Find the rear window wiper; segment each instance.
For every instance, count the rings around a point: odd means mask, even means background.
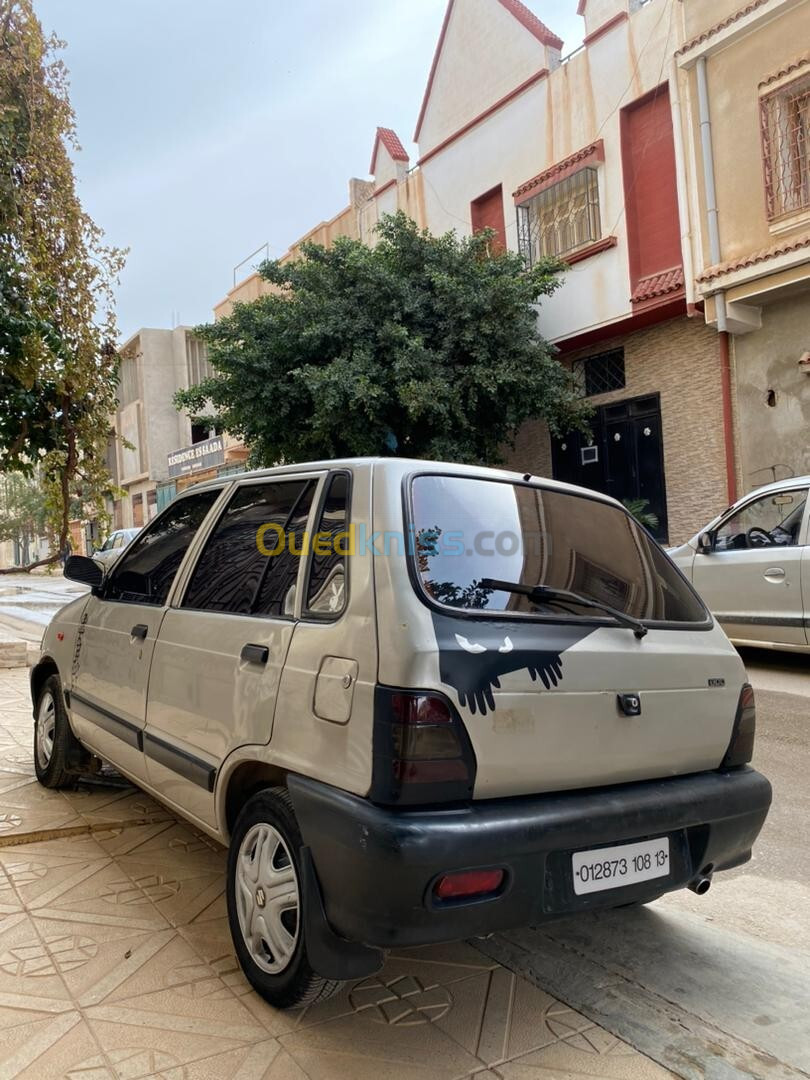
[[[636,637],[641,638],[647,634],[648,629],[642,621],[619,610],[601,601],[597,601],[568,590],[539,585],[532,585],[495,579],[482,578],[480,584],[484,588],[524,595],[536,602],[568,602],[605,612],[621,624],[633,630]]]

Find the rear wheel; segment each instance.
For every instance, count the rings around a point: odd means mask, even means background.
[[[73,787],[79,774],[75,767],[75,763],[81,762],[90,757],[73,734],[69,723],[59,675],[52,675],[42,684],[36,706],[34,730],[34,762],[37,779],[44,786],[50,788]]]
[[[284,1008],[311,1004],[329,998],[342,984],[316,975],[309,963],[303,912],[303,882],[299,856],[302,840],[287,789],[274,788],[257,793],[245,804],[234,827],[228,856],[227,899],[229,923],[238,959],[247,978],[259,993],[275,1007]]]

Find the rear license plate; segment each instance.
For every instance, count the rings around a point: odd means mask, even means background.
[[[572,869],[575,894],[579,895],[616,888],[669,875],[670,869],[670,844],[668,836],[656,839],[581,852],[572,855]]]

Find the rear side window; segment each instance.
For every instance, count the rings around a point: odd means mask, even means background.
[[[308,583],[306,608],[309,613],[319,616],[337,616],[344,610],[346,599],[346,561],[349,543],[348,524],[348,508],[350,479],[347,473],[336,473],[329,480],[311,545],[312,553]]]
[[[139,536],[117,562],[104,593],[104,599],[155,605],[165,604],[174,577],[194,536],[221,492],[216,489],[209,489],[177,500]]]
[[[564,605],[533,598],[518,591],[494,588],[488,582],[562,590],[646,621],[708,625],[708,615],[697,596],[657,544],[621,509],[603,501],[534,486],[464,477],[424,475],[412,481],[413,564],[422,589],[435,604],[463,611],[543,616],[557,620],[600,617],[599,611],[566,598]]]
[[[315,480],[284,480],[240,486],[234,494],[207,542],[197,562],[182,604],[183,608],[255,615],[292,616],[293,612],[297,577],[305,531],[315,486]]]

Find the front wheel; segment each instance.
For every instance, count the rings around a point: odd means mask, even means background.
[[[79,773],[70,765],[75,762],[83,762],[91,756],[81,746],[71,730],[65,706],[61,683],[58,675],[52,675],[45,680],[40,690],[36,705],[34,731],[34,762],[37,779],[43,786],[56,789],[73,786]]]
[[[227,903],[230,928],[239,962],[248,980],[269,1003],[280,1009],[311,1004],[328,998],[339,989],[341,983],[319,977],[309,964],[305,928],[302,915],[304,886],[299,854],[302,840],[288,792],[281,787],[261,791],[248,800],[238,818],[232,834],[228,858],[227,885]]]

